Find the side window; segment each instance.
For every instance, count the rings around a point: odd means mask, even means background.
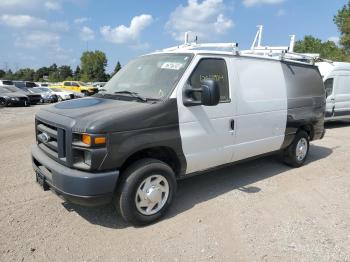
[[[227,68],[225,60],[222,59],[207,58],[200,60],[197,66],[192,73],[188,81],[188,84],[195,88],[199,88],[204,80],[209,79],[216,81],[219,86],[220,90],[220,102],[224,102],[229,101],[229,88]],[[194,100],[200,100],[200,96],[201,94],[197,92],[193,92]]]
[[[26,86],[29,87],[36,87],[37,85],[33,82],[26,82]]]
[[[350,76],[347,76],[343,75],[345,76],[339,76],[339,78],[336,85],[336,95],[349,95],[350,93]]]
[[[71,86],[70,83],[71,82],[64,82],[64,86]]]
[[[76,83],[72,82],[71,85],[75,87],[79,87],[80,86]]]
[[[330,78],[326,80],[324,84],[325,86],[326,97],[330,96],[332,94],[333,90],[333,86],[334,80],[333,78]]]

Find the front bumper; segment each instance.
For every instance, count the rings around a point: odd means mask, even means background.
[[[92,95],[98,93],[99,89],[98,91],[98,88],[92,88],[94,89],[89,89],[87,90],[89,95]]]
[[[102,205],[111,202],[115,188],[119,175],[119,171],[102,172],[96,173],[87,172],[69,168],[58,163],[46,155],[37,145],[32,147],[32,164],[35,172],[44,178],[44,184],[68,201],[81,205],[90,206]]]
[[[30,104],[29,99],[27,100],[8,100],[7,103],[8,105],[15,106],[25,106]]]

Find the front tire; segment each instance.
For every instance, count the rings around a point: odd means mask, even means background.
[[[294,167],[299,167],[303,165],[308,155],[309,149],[309,136],[306,132],[301,130],[302,131],[297,132],[297,133],[291,145],[288,146],[283,152],[283,160],[286,164],[291,166]]]
[[[2,98],[0,98],[0,107],[6,107],[8,105],[6,99]]]
[[[141,226],[149,224],[159,219],[164,215],[171,204],[176,191],[177,184],[174,171],[172,170],[170,166],[163,162],[155,159],[141,159],[130,166],[122,173],[123,177],[121,182],[117,189],[116,196],[114,202],[117,210],[126,221],[135,226]]]

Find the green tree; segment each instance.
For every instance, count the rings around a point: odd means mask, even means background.
[[[107,59],[105,53],[97,50],[93,52],[91,51],[87,51],[83,53],[80,59],[81,63],[81,80],[86,82],[93,81],[105,81],[107,80],[107,76],[105,72],[105,69],[107,65]]]
[[[349,1],[349,2],[341,8],[338,12],[334,17],[333,20],[338,28],[341,34],[340,41],[340,43],[349,53],[350,49],[350,0]]]
[[[5,78],[3,77],[7,74],[6,73],[5,71],[0,69],[0,78]]]
[[[6,73],[4,77],[3,78],[7,80],[14,80],[14,76],[12,71],[10,68]]]
[[[44,76],[49,76],[50,72],[48,67],[42,67],[38,69],[37,69],[34,76],[34,81],[42,81],[44,80]]]
[[[119,73],[117,72],[121,70],[121,65],[119,61],[118,61],[115,67],[114,71],[112,75],[116,75],[114,74]]]
[[[55,63],[53,64],[49,67],[49,75],[48,77],[50,82],[57,82],[61,81],[60,78],[60,77],[57,65]]]
[[[294,51],[298,53],[319,53],[321,58],[326,59],[328,59],[336,61],[350,61],[350,58],[344,49],[336,45],[333,41],[329,41],[323,42],[319,39],[309,35],[310,36],[305,36],[303,40],[297,41],[295,45]]]
[[[80,80],[80,75],[81,71],[79,66],[77,66],[74,72],[73,76],[75,80]]]
[[[23,68],[25,69],[20,69],[14,73],[14,79],[18,80],[29,81],[33,81],[34,79],[35,71],[33,69],[27,68]]]
[[[61,79],[58,81],[63,81],[69,78],[72,79],[73,75],[72,69],[69,67],[71,66],[63,65],[58,68],[59,75],[59,79]]]

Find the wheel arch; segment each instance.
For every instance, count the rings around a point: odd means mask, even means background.
[[[298,130],[298,131],[301,130],[305,131],[308,134],[310,141],[313,140],[314,136],[314,128],[312,124],[304,124],[306,125],[301,125]]]
[[[181,163],[181,161],[179,157],[176,153],[171,147],[165,146],[157,146],[155,147],[150,147],[141,149],[129,155],[123,163],[120,168],[121,174],[130,165],[138,160],[146,158],[153,158],[162,161],[170,166],[174,172],[177,178],[181,175],[183,168],[183,163]]]

